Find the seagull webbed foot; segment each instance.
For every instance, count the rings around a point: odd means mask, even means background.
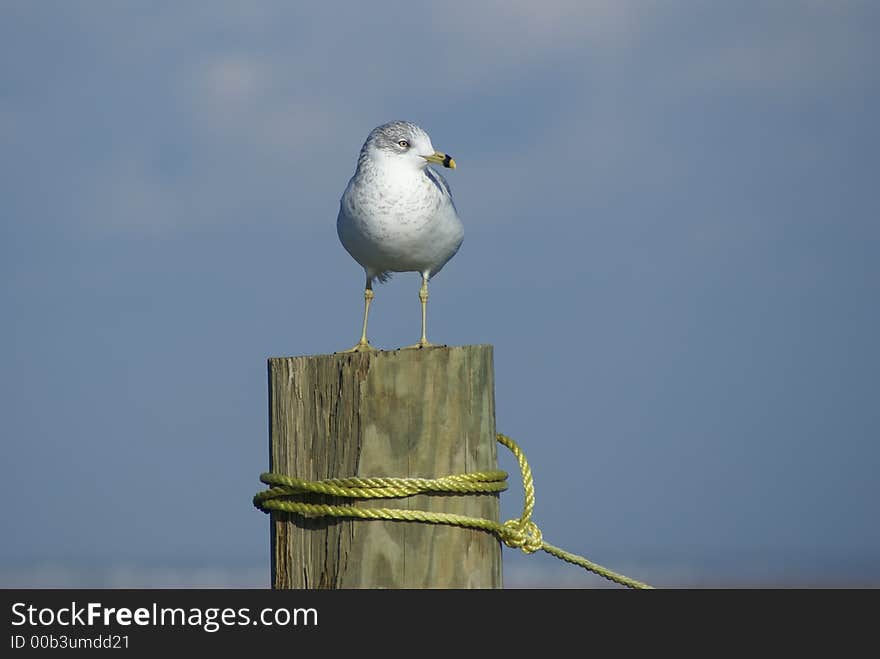
[[[338,351],[339,354],[348,353],[365,352],[378,351],[378,349],[373,346],[366,340],[361,340],[355,346],[351,348],[346,350]]]

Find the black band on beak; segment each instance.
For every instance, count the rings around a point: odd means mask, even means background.
[[[451,156],[447,154],[444,159],[442,163],[444,167],[449,168],[452,160]]]

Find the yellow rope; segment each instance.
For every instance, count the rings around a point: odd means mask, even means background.
[[[629,588],[650,589],[649,585],[614,572],[583,557],[567,552],[544,541],[540,530],[531,518],[535,503],[534,483],[529,465],[520,447],[511,438],[499,433],[496,440],[511,451],[517,459],[523,480],[524,504],[521,516],[501,524],[492,520],[449,513],[387,508],[363,508],[348,504],[339,505],[308,503],[289,499],[309,494],[319,494],[354,499],[385,498],[398,498],[426,492],[468,494],[500,492],[507,489],[507,474],[502,471],[476,472],[431,479],[419,478],[350,478],[309,481],[274,473],[261,473],[260,480],[271,487],[253,497],[253,505],[264,512],[278,511],[292,513],[311,518],[330,516],[370,520],[409,521],[444,524],[483,530],[494,534],[506,545],[531,553],[540,550]]]

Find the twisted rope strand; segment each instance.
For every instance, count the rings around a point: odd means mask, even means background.
[[[318,481],[310,481],[280,474],[268,473],[261,474],[260,479],[264,484],[276,486],[257,495],[260,500],[311,493],[359,499],[380,498],[396,498],[429,492],[440,492],[465,494],[498,492],[506,490],[506,471],[487,471],[441,477],[432,479],[420,478],[392,478],[388,477],[329,479]]]
[[[443,524],[482,530],[494,534],[507,546],[531,553],[541,550],[559,559],[578,566],[618,584],[635,589],[652,589],[650,585],[620,574],[586,559],[545,542],[539,528],[531,519],[535,504],[535,493],[532,473],[524,454],[520,448],[511,438],[499,433],[496,440],[509,449],[517,459],[520,468],[524,492],[523,511],[519,518],[508,520],[502,524],[491,520],[449,513],[389,508],[364,508],[349,504],[321,504],[290,500],[310,494],[321,494],[350,499],[399,498],[427,492],[436,493],[471,494],[500,492],[507,489],[506,472],[498,471],[477,472],[430,479],[420,478],[350,478],[309,481],[275,473],[262,473],[259,480],[272,487],[254,496],[253,505],[264,512],[278,511],[296,514],[310,518],[331,517]]]

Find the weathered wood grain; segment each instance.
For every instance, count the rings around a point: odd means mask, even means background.
[[[482,345],[269,359],[270,470],[312,480],[352,476],[434,477],[450,474],[497,469],[492,346]],[[484,532],[434,524],[364,520],[310,520],[295,515],[272,513],[272,582],[274,588],[497,588],[502,586],[500,544],[496,538]],[[498,520],[500,503],[496,494],[458,496],[421,495],[407,498],[375,500],[358,505],[452,512]]]

